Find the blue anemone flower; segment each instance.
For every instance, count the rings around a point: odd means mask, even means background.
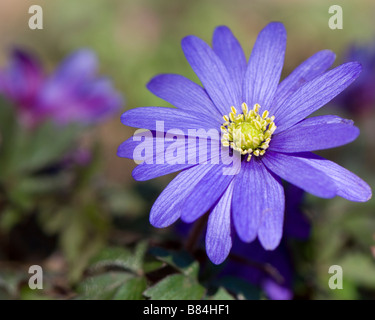
[[[168,74],[156,76],[147,86],[151,92],[174,105],[177,109],[158,107],[146,107],[129,110],[122,115],[122,124],[150,130],[146,133],[140,131],[119,146],[118,155],[136,160],[140,164],[133,170],[133,178],[143,181],[174,172],[181,171],[163,191],[151,209],[150,222],[155,227],[167,227],[180,218],[185,222],[192,222],[209,211],[206,241],[207,254],[213,263],[220,264],[228,255],[232,245],[232,224],[241,241],[252,242],[257,238],[265,249],[274,250],[280,243],[283,231],[285,197],[281,178],[314,195],[324,198],[332,198],[337,195],[352,201],[368,201],[371,196],[371,188],[362,180],[344,168],[310,152],[344,145],[352,141],[360,134],[352,121],[329,115],[306,118],[331,100],[352,83],[361,72],[361,64],[352,61],[327,71],[336,56],[329,50],[319,51],[300,65],[280,83],[286,45],[286,32],[282,23],[274,22],[267,25],[259,34],[248,62],[239,43],[228,28],[223,26],[216,28],[213,37],[213,48],[195,36],[187,36],[182,41],[182,48],[189,63],[201,82],[203,87],[180,75]],[[207,132],[211,132],[206,153],[201,158],[190,152],[197,151],[196,140],[207,136]],[[232,153],[240,156],[240,165],[235,174],[225,173],[228,166],[227,158]]]

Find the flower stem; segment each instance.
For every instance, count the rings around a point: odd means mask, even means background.
[[[200,237],[206,225],[208,218],[208,216],[209,212],[205,213],[202,217],[198,219],[192,228],[188,236],[187,240],[185,244],[185,248],[188,252],[193,253],[200,239]]]

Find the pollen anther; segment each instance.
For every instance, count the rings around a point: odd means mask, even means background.
[[[265,110],[260,116],[259,111],[262,107],[256,103],[250,111],[246,103],[242,103],[241,107],[242,111],[242,115],[237,113],[237,109],[233,106],[231,106],[231,112],[227,115],[222,116],[225,121],[221,127],[222,135],[221,141],[223,146],[230,147],[234,150],[237,151],[246,156],[247,161],[250,161],[253,155],[257,157],[264,155],[269,146],[271,138],[277,127],[274,122],[275,117],[273,116],[269,117],[269,111]]]

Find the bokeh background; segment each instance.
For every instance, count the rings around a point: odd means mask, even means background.
[[[131,160],[118,158],[115,153],[119,144],[132,135],[133,129],[120,124],[121,112],[138,106],[169,106],[165,102],[149,93],[144,85],[157,73],[178,73],[198,81],[185,59],[180,46],[181,39],[188,34],[195,34],[210,43],[214,28],[219,25],[228,25],[239,40],[248,56],[259,31],[270,21],[283,21],[288,33],[288,40],[283,77],[288,74],[300,63],[319,50],[331,48],[337,55],[335,66],[344,62],[347,49],[352,45],[369,45],[375,43],[375,2],[371,0],[349,1],[299,0],[198,0],[182,1],[160,0],[80,0],[0,0],[0,67],[6,66],[12,47],[22,48],[38,56],[50,73],[65,56],[79,48],[90,48],[97,53],[100,63],[100,72],[113,79],[114,87],[123,94],[125,101],[121,111],[109,120],[84,130],[78,137],[78,144],[91,152],[92,158],[89,165],[76,165],[65,170],[66,176],[53,180],[35,180],[33,185],[20,188],[23,178],[2,182],[2,189],[13,190],[1,194],[0,210],[0,298],[9,299],[73,298],[80,294],[87,294],[88,284],[82,285],[90,273],[89,266],[93,258],[107,248],[121,248],[135,254],[144,246],[171,243],[172,248],[185,240],[173,234],[173,228],[157,231],[148,224],[148,213],[153,202],[170,180],[171,176],[159,178],[149,182],[137,182],[132,179],[131,172],[135,165]],[[307,195],[303,209],[313,225],[309,241],[291,243],[295,268],[294,295],[295,299],[375,299],[375,202],[355,203],[339,198],[324,200]],[[321,113],[332,113],[353,119],[362,132],[359,138],[349,145],[319,153],[363,177],[371,186],[375,186],[375,104],[364,113],[345,109],[338,103],[330,103]],[[42,265],[45,272],[44,289],[31,291],[27,285],[28,267],[33,264]],[[332,265],[341,265],[344,272],[344,290],[330,290],[328,286],[328,268]],[[28,8],[33,4],[41,5],[44,13],[44,30],[30,30]],[[329,15],[328,8],[335,3],[343,7],[343,30],[331,30],[328,26]],[[44,143],[54,143],[52,135]],[[159,280],[148,277],[149,282]]]

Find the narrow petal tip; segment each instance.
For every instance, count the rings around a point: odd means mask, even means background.
[[[127,111],[123,113],[120,118],[122,124],[127,125],[126,119],[127,121],[127,115],[128,111]]]
[[[281,237],[278,237],[278,239],[266,239],[262,237],[259,234],[259,240],[262,245],[263,248],[268,251],[272,251],[276,249],[280,245],[281,239]]]
[[[146,87],[150,92],[154,93],[154,91],[155,87],[159,87],[161,80],[167,76],[169,75],[165,74],[158,74],[150,79],[148,83],[147,82]]]
[[[194,35],[189,35],[182,38],[181,43],[182,48],[186,47],[186,46],[191,44],[193,42],[203,42],[203,40],[202,40],[198,37]]]
[[[214,31],[214,34],[218,32],[228,32],[232,33],[231,32],[230,28],[224,25],[219,25],[221,26],[217,26]]]
[[[286,30],[284,24],[282,22],[274,21],[275,22],[270,22],[270,23],[266,25],[262,31],[267,30],[269,30],[273,32],[277,32],[285,35],[286,38]]]
[[[158,228],[164,228],[168,227],[176,221],[171,220],[169,216],[168,218],[162,216],[156,211],[152,208],[150,213],[149,220],[150,223],[153,227]]]
[[[218,265],[222,264],[226,259],[228,257],[229,253],[223,254],[221,252],[217,254],[209,251],[206,248],[207,254],[207,255],[210,260],[213,264]]]
[[[362,65],[360,62],[354,61],[353,62],[349,62],[344,64],[342,64],[342,68],[348,69],[347,70],[347,72],[352,74],[353,79],[355,79],[359,76],[362,71]]]
[[[372,190],[371,188],[365,181],[361,180],[361,184],[357,186],[359,187],[358,188],[362,189],[362,193],[361,191],[362,196],[359,196],[355,199],[349,199],[352,201],[361,202],[365,202],[369,201],[372,197]]]

